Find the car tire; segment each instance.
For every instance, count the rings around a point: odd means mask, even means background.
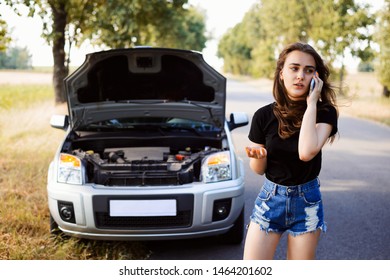
[[[51,214],[50,215],[50,233],[54,235],[58,235],[60,232],[60,230],[57,223],[55,221]]]
[[[234,244],[240,244],[242,241],[244,237],[244,217],[245,219],[244,212],[244,207],[243,207],[239,216],[234,223],[233,227],[225,234],[221,236],[221,240],[223,243]]]

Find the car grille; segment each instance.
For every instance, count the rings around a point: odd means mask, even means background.
[[[157,217],[111,217],[106,213],[96,213],[96,226],[99,228],[104,228],[127,229],[141,229],[166,228],[183,227],[187,227],[191,226],[191,211],[182,211],[178,213],[178,215],[173,217],[169,216]]]
[[[158,171],[150,172],[145,171],[143,172],[128,172],[124,173],[106,172],[102,172],[97,178],[95,183],[100,184],[107,186],[157,186],[178,185],[187,184],[193,182],[193,172],[162,172],[164,171],[156,172]]]
[[[135,230],[140,229],[152,229],[177,228],[190,227],[192,223],[194,200],[193,194],[177,194],[175,195],[162,195],[116,196],[105,196],[99,195],[92,198],[94,212],[95,224],[97,228],[106,229],[122,229],[126,230],[133,229]],[[117,216],[110,216],[109,207],[109,202],[114,199],[127,200],[134,200],[173,199],[177,201],[177,216],[162,216],[140,217],[135,217],[129,216],[125,217]]]

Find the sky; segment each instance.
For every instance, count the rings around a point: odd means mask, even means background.
[[[220,68],[223,62],[216,56],[218,40],[227,30],[241,21],[246,13],[257,0],[189,0],[189,3],[195,6],[199,6],[206,11],[206,25],[207,31],[211,33],[215,39],[208,42],[203,52],[205,60],[214,67]],[[33,66],[48,66],[53,64],[51,48],[41,36],[42,32],[42,23],[39,17],[31,18],[18,16],[7,6],[0,4],[0,12],[3,19],[7,22],[8,28],[14,41],[14,45],[21,47],[27,47],[32,57],[32,62]],[[71,65],[77,66],[82,64],[87,53],[100,50],[84,43],[79,49],[73,47],[71,51]]]

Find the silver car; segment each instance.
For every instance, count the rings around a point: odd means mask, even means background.
[[[50,226],[51,231],[82,238],[102,240],[156,240],[192,238],[219,235],[227,242],[238,243],[242,241],[244,222],[244,171],[242,159],[237,158],[230,133],[235,128],[249,124],[247,114],[240,112],[231,113],[229,120],[225,120],[226,78],[206,63],[200,53],[191,51],[159,48],[133,48],[112,50],[88,54],[84,63],[64,81],[67,97],[69,116],[56,115],[51,118],[51,126],[66,130],[66,135],[49,167],[47,191],[51,219]]]

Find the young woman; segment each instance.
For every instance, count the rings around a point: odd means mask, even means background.
[[[321,231],[326,232],[326,227],[323,217],[323,209],[318,176],[321,168],[321,149],[327,141],[332,142],[337,132],[338,111],[335,102],[335,93],[328,80],[329,70],[319,55],[310,45],[302,43],[295,43],[286,47],[280,54],[274,76],[273,94],[275,102],[257,110],[253,117],[249,134],[249,139],[253,144],[245,149],[250,160],[250,167],[256,174],[265,175],[264,183],[256,200],[246,238],[244,253],[244,259],[272,259],[283,232],[288,232],[287,259],[314,259],[317,245]],[[311,80],[315,83],[314,88],[310,90]]]

